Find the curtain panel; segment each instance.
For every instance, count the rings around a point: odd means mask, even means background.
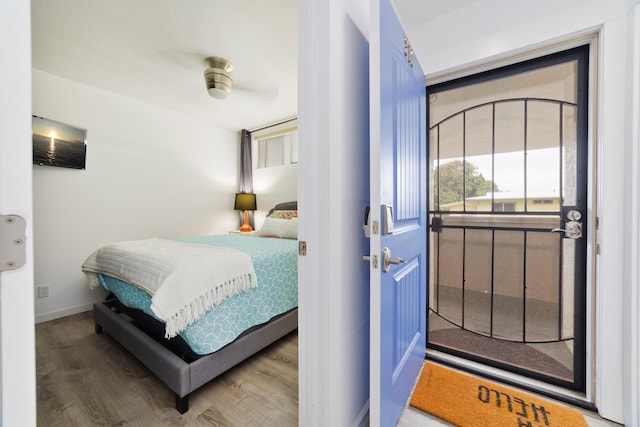
[[[251,132],[245,129],[241,130],[241,152],[240,175],[240,187],[239,189],[241,193],[253,193],[253,172],[252,149],[252,141]],[[248,211],[248,222],[251,227],[255,229],[254,218],[254,211]],[[240,214],[240,224],[243,224],[243,213]]]

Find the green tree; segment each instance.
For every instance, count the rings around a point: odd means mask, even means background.
[[[463,189],[465,198],[484,195],[492,191],[499,191],[497,187],[491,180],[487,180],[478,170],[477,166],[467,161],[457,160],[444,164],[435,171],[436,175],[434,200],[439,200],[440,206],[455,202],[463,201]]]

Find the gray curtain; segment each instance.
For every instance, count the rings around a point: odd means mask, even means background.
[[[245,129],[241,130],[241,150],[240,173],[240,193],[253,193],[253,166],[252,157],[251,136],[251,132]],[[254,221],[254,211],[248,211],[248,221],[252,228],[255,228]],[[240,225],[243,223],[243,214],[241,213]]]

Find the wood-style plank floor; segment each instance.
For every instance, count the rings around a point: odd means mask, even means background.
[[[95,335],[91,311],[36,325],[37,420],[40,427],[64,426],[246,426],[272,426],[285,427],[298,425],[298,341],[296,331],[197,390],[190,396],[189,411],[182,416],[174,407],[174,394],[167,387],[106,333]]]
[[[106,333],[95,335],[91,311],[76,315],[36,325],[37,415],[38,427],[133,426],[180,426],[201,426],[238,427],[244,426],[279,427],[298,426],[298,336],[294,332],[191,394],[189,411],[182,416],[175,410],[173,393],[167,387]],[[414,408],[406,407],[398,423],[398,427],[441,427],[449,424]],[[585,414],[590,426],[609,427],[615,424],[601,420],[594,414]]]

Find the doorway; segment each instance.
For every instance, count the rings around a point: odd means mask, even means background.
[[[429,142],[429,208],[428,349],[465,359],[580,392],[586,388],[586,315],[587,217],[588,213],[587,184],[589,174],[587,126],[588,110],[588,47],[584,46],[494,70],[427,87]]]

